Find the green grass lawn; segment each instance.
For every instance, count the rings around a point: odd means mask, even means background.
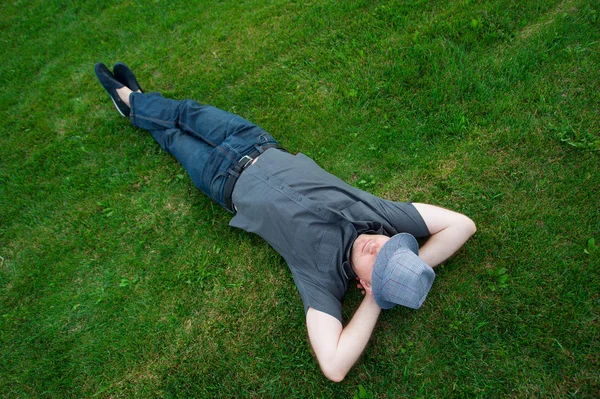
[[[591,0],[319,1],[101,1],[13,0],[0,3],[0,119],[0,398],[200,398],[204,397],[307,398],[418,398],[596,398],[600,396],[600,3]],[[156,145],[151,136],[120,118],[92,72],[95,62],[127,62],[136,72],[143,88],[176,98],[192,98],[239,114],[269,130],[286,148],[312,156],[321,166],[356,186],[389,199],[428,202],[466,213],[478,224],[478,232],[457,255],[442,266],[426,303],[419,311],[397,308],[385,311],[363,356],[341,384],[330,383],[322,376],[308,344],[301,301],[284,261],[260,238],[226,226],[230,215],[196,190],[180,165]],[[350,318],[361,297],[353,288],[344,300],[345,319]]]

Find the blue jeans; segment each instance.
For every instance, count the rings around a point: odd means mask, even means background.
[[[211,106],[200,104],[192,100],[179,101],[164,98],[158,93],[145,94],[135,92],[130,95],[130,119],[135,126],[149,131],[164,150],[171,154],[182,164],[196,187],[226,209],[224,194],[225,183],[234,165],[244,156],[257,150],[262,152],[260,147],[266,144],[277,145],[276,140],[268,133],[261,128],[238,116]]]

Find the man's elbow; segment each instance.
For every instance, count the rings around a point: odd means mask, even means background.
[[[468,237],[472,236],[477,230],[477,228],[473,220],[466,216],[465,215],[465,219],[463,223],[466,234],[468,234]]]
[[[339,367],[334,364],[325,364],[321,363],[320,366],[323,373],[327,378],[333,382],[342,382],[345,377],[347,373],[347,370],[343,370]]]
[[[344,379],[346,374],[345,373],[337,372],[327,372],[323,370],[324,375],[331,381],[334,382],[342,382]]]

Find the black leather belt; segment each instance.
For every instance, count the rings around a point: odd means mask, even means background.
[[[224,198],[226,206],[226,209],[233,213],[236,212],[232,203],[232,196],[233,190],[238,179],[241,174],[247,167],[251,165],[254,160],[265,151],[270,148],[275,148],[287,152],[284,148],[276,144],[267,144],[262,146],[258,146],[254,151],[242,157],[228,172],[229,175],[225,184],[224,193]]]

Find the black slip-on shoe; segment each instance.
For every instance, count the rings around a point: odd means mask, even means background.
[[[118,94],[116,90],[117,89],[124,87],[124,84],[120,82],[116,79],[112,73],[105,65],[101,63],[97,63],[95,66],[95,72],[97,77],[100,82],[109,95],[115,106],[120,114],[125,117],[128,117],[130,113],[130,107],[125,104],[121,99]]]
[[[126,86],[133,91],[138,91],[143,92],[143,91],[138,82],[134,74],[128,66],[121,62],[117,62],[114,66],[113,70],[115,78]]]

